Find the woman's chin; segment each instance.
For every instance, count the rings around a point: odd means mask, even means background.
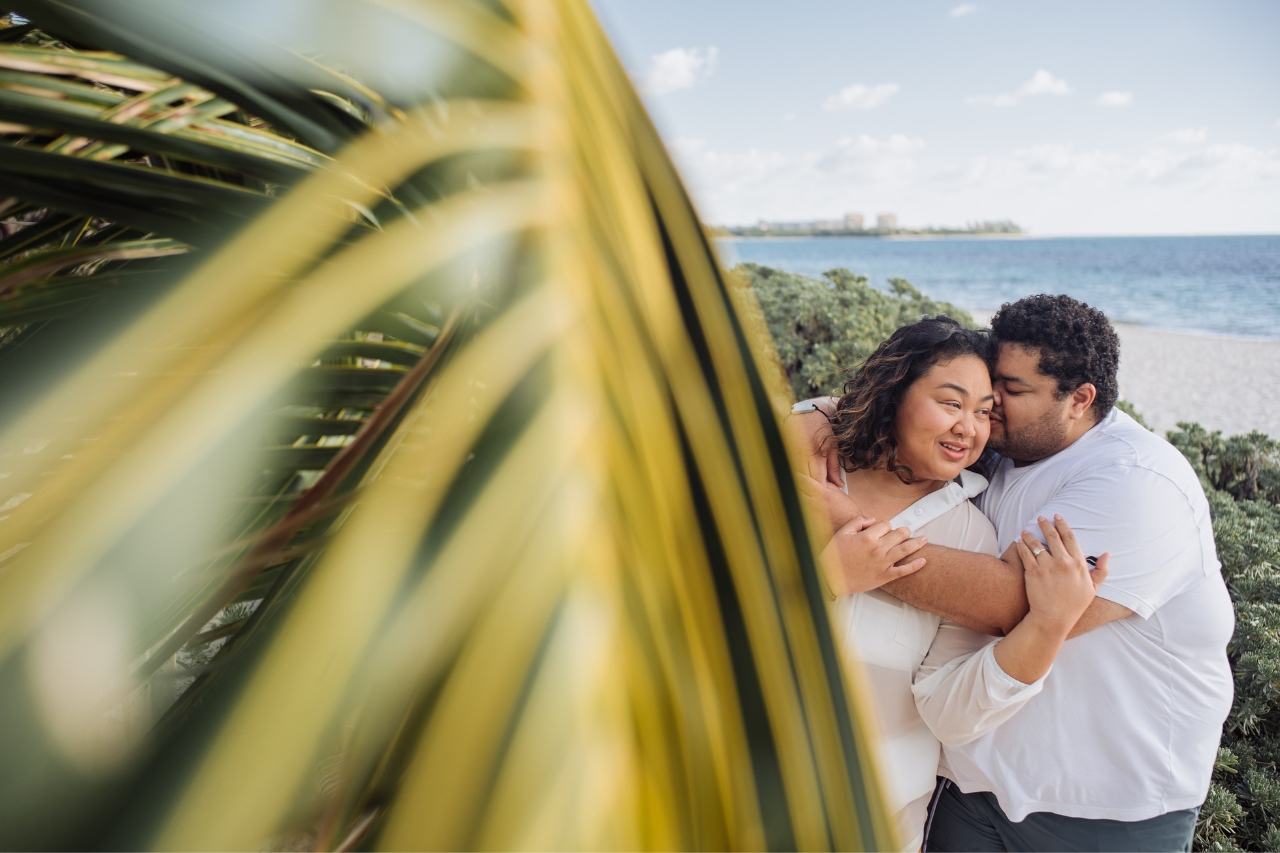
[[[941,481],[945,482],[955,480],[966,466],[961,463],[956,463],[949,462],[931,465],[926,471],[919,475],[917,475],[919,479],[926,480]]]

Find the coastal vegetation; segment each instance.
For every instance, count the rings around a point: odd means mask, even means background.
[[[888,293],[871,286],[867,278],[842,268],[827,270],[820,279],[746,262],[730,272],[754,292],[795,399],[840,393],[849,370],[858,366],[894,329],[927,315],[945,314],[972,327],[973,316],[956,306],[928,298],[903,278],[890,279]]]
[[[1210,503],[1218,555],[1235,606],[1236,631],[1228,650],[1235,676],[1235,698],[1226,724],[1209,794],[1200,814],[1195,838],[1198,850],[1280,851],[1280,672],[1280,442],[1258,432],[1227,437],[1192,423],[1182,423],[1166,437],[1185,454],[1198,474]]]
[[[1235,608],[1237,626],[1228,651],[1235,676],[1235,698],[1224,731],[1208,797],[1200,813],[1195,838],[1196,850],[1280,850],[1280,649],[1280,442],[1259,432],[1226,437],[1194,423],[1182,423],[1166,436],[1188,459],[1199,476],[1210,504],[1218,554]],[[972,325],[972,317],[954,306],[931,300],[903,279],[891,280],[889,293],[871,287],[866,278],[842,269],[830,270],[821,280],[754,264],[736,266],[735,273],[753,289],[796,399],[839,393],[848,370],[855,369],[892,330],[925,314],[943,313]],[[1122,400],[1117,405],[1141,421],[1141,414]]]

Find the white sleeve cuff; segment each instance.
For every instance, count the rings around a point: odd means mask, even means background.
[[[1031,696],[1040,691],[1052,666],[1037,680],[1029,684],[1021,682],[1004,671],[995,656],[995,649],[999,645],[999,641],[984,648],[981,653],[984,657],[981,666],[989,672],[984,672],[988,679],[994,698],[997,691],[1005,698],[1010,699],[1023,698],[1021,694],[1025,691],[1032,690]]]
[[[1097,596],[1128,608],[1145,620],[1149,618],[1154,613],[1155,609],[1149,602],[1133,594],[1105,582],[1097,589]]]

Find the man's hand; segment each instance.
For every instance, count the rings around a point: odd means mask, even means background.
[[[839,455],[827,415],[835,411],[835,398],[827,397],[808,400],[818,406],[820,411],[788,415],[783,421],[783,436],[793,463],[798,472],[821,482],[828,482],[838,487],[843,484],[843,473]]]
[[[927,541],[927,537],[911,538],[907,527],[893,529],[888,521],[875,523],[873,519],[859,517],[842,526],[835,534],[820,556],[820,562],[830,590],[837,595],[846,595],[878,588],[884,584],[917,571],[926,564],[924,558],[910,559]]]
[[[821,539],[825,540],[854,520],[863,515],[858,506],[842,489],[827,482],[821,482],[803,473],[797,473],[796,480],[802,495],[812,506],[816,518],[826,518],[827,525],[819,531]]]

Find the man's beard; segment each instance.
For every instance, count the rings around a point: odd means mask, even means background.
[[[1016,462],[1034,462],[1056,453],[1064,445],[1067,435],[1067,427],[1059,418],[1059,413],[1053,409],[1046,412],[1036,421],[1014,432],[1010,430],[1007,421],[1004,421],[1004,435],[998,438],[993,434],[989,440],[988,447],[1005,457],[1012,459]]]

